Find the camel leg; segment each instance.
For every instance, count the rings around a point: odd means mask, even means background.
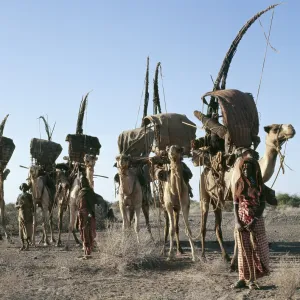
[[[175,236],[177,247],[177,255],[180,255],[184,253],[180,245],[179,234],[179,217],[180,213],[177,209],[175,212],[174,210],[175,224]]]
[[[235,271],[236,270],[237,260],[238,250],[237,237],[237,233],[238,233],[235,229],[234,231],[234,251],[233,256],[231,260],[230,267],[231,271]]]
[[[34,212],[33,213],[33,225],[32,240],[32,246],[36,247],[34,246],[36,246],[35,240],[36,228],[36,215],[37,205],[35,200],[33,199]]]
[[[139,227],[140,219],[140,212],[141,208],[139,207],[135,209],[135,230],[137,237],[137,242],[140,243],[139,237],[140,225]]]
[[[201,218],[201,234],[202,258],[206,259],[205,258],[205,246],[206,228],[207,221],[209,209],[209,202],[208,202],[204,200],[200,200],[201,212],[202,217]]]
[[[56,242],[54,238],[53,231],[53,218],[52,214],[53,210],[52,212],[51,210],[49,219],[50,235],[50,241],[51,243],[55,243]]]
[[[44,246],[46,246],[50,244],[48,238],[48,229],[49,215],[48,208],[44,208],[43,206],[42,210],[43,220],[43,230],[45,239],[44,242]]]
[[[217,207],[215,202],[213,201],[212,205],[213,205],[214,212],[215,216],[215,230],[216,234],[221,250],[223,259],[227,261],[230,261],[229,255],[227,253],[224,247],[224,244],[223,239],[221,226],[222,222],[222,211],[220,207]]]
[[[56,246],[58,247],[62,245],[61,240],[62,223],[63,217],[63,210],[62,205],[59,205],[58,214],[58,238]]]
[[[78,240],[75,233],[75,223],[77,219],[76,216],[76,206],[74,205],[70,205],[69,207],[70,217],[68,233],[68,236],[65,248],[67,251],[69,248],[69,244],[71,233],[72,233],[77,244],[78,244],[77,242]]]
[[[195,248],[194,243],[191,236],[191,230],[189,226],[188,220],[189,210],[189,203],[185,205],[182,205],[182,212],[184,220],[185,226],[186,226],[186,230],[188,234],[187,234],[189,241],[191,249],[192,259],[192,261],[195,261]]]
[[[134,210],[131,206],[129,209],[129,226],[130,228],[133,220],[133,219],[135,211]]]
[[[1,224],[3,228],[6,239],[8,240],[10,239],[8,234],[7,231],[5,221],[5,201],[3,200],[1,201],[0,202],[0,208],[1,220]]]
[[[164,228],[164,243],[163,248],[161,252],[162,255],[165,255],[165,248],[167,241],[167,240],[169,233],[169,219],[168,214],[166,210],[164,210],[165,225]]]
[[[149,205],[150,204],[146,203],[142,205],[142,210],[145,218],[146,226],[152,240],[154,240],[151,232],[151,228],[149,218]]]
[[[166,209],[168,214],[169,222],[169,231],[170,247],[168,257],[168,261],[169,259],[170,261],[174,254],[173,251],[173,243],[175,231],[174,222],[174,216],[172,204],[168,204],[167,206],[166,204]]]
[[[119,204],[120,208],[120,212],[122,217],[123,222],[122,227],[123,231],[124,231],[129,228],[130,224],[130,220],[128,220],[128,217],[126,208],[123,203],[121,203]]]

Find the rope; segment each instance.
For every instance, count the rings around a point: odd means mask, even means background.
[[[136,129],[137,127],[138,119],[140,112],[141,105],[144,92],[145,89],[146,79],[144,80],[144,84],[142,92],[139,106],[136,120],[135,127]]]
[[[165,93],[163,81],[162,68],[160,64],[160,72],[162,84],[163,94],[165,107],[165,111],[167,114],[167,108],[166,104]]]
[[[262,68],[260,79],[259,85],[256,98],[256,105],[257,105],[259,94],[261,86],[263,74],[265,64],[267,53],[267,52],[269,45],[269,40],[271,32],[272,25],[273,21],[274,13],[275,10],[273,9],[270,25],[269,29],[269,33],[268,34],[266,46],[264,58]]]
[[[284,175],[284,165],[283,167],[285,156],[287,144],[287,140],[285,144],[284,154],[282,155],[280,150],[278,147],[277,151],[280,157],[280,165],[277,173],[273,183],[271,187],[272,189],[279,175],[281,169],[282,167],[283,173]]]

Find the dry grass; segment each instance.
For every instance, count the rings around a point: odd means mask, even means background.
[[[109,228],[104,234],[98,244],[102,264],[107,265],[112,265],[120,271],[136,269],[149,269],[154,268],[159,265],[162,260],[156,244],[151,239],[147,231],[142,229],[140,232],[140,243],[137,242],[136,234],[132,231],[129,231],[124,234],[120,228]]]
[[[299,262],[299,258],[286,256],[281,258],[278,269],[274,272],[273,276],[275,284],[278,286],[279,296],[278,294],[278,299],[292,299],[296,292],[300,287],[300,275]]]

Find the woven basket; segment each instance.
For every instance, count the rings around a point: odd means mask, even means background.
[[[61,153],[62,152],[62,148],[60,144],[51,141],[40,139],[34,138],[31,140],[30,147],[30,152],[31,156],[35,159],[39,165],[53,165]]]
[[[6,169],[5,168],[11,157],[14,151],[15,147],[13,140],[9,138],[5,137],[1,136],[3,137],[0,137],[0,162],[2,169]]]
[[[101,145],[97,137],[90,136],[86,135],[82,135],[70,134],[66,137],[66,141],[69,142],[69,157],[71,161],[82,163],[84,162],[84,158],[85,154],[99,155],[100,151]]]

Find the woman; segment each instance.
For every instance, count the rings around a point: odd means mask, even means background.
[[[86,259],[91,255],[92,249],[94,245],[94,240],[96,237],[96,227],[95,212],[96,196],[93,190],[90,188],[88,180],[86,177],[81,177],[81,189],[78,196],[79,200],[79,209],[78,214],[79,218],[79,229],[84,248],[84,253]]]
[[[22,192],[18,197],[15,206],[18,210],[19,233],[20,238],[22,242],[22,246],[20,250],[28,250],[29,248],[29,243],[31,242],[31,238],[33,231],[33,213],[34,209],[33,204],[32,195],[28,193],[29,187],[26,183],[23,183],[19,188]],[[26,245],[25,247],[25,243],[26,241]]]
[[[263,184],[260,166],[255,158],[255,152],[250,149],[246,148],[241,150],[241,156],[236,160],[232,185],[233,186],[235,223],[235,234],[237,238],[238,248],[238,260],[239,280],[232,286],[235,288],[240,288],[248,286],[250,289],[258,287],[256,283],[256,279],[269,274],[269,251],[264,222],[262,215],[265,207],[265,198],[262,193],[263,189]]]

